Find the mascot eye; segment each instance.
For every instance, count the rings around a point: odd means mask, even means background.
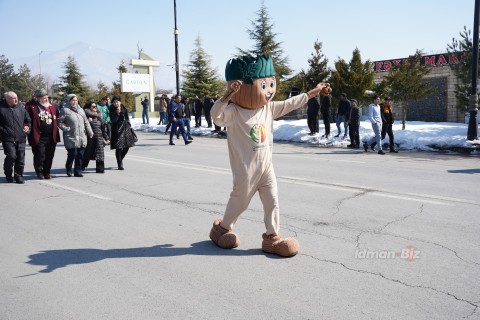
[[[266,82],[264,79],[261,83],[261,87],[263,91],[264,90],[266,89]]]
[[[274,88],[275,86],[275,79],[272,79],[270,83],[270,88]]]

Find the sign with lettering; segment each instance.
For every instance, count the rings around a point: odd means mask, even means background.
[[[433,67],[440,66],[447,66],[451,64],[455,64],[460,62],[465,58],[466,52],[458,52],[454,53],[447,53],[423,56],[421,60],[421,64],[424,65]],[[397,65],[401,63],[408,63],[408,58],[402,58],[400,59],[396,59],[380,61],[375,61],[372,63],[374,72],[387,72],[391,70],[393,66]]]
[[[126,73],[121,73],[121,92],[136,92],[141,93],[146,92],[150,92],[150,78],[149,74]]]

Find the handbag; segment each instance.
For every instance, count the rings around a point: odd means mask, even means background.
[[[134,130],[132,129],[134,128],[129,127],[131,128],[129,128],[133,137],[134,141],[134,142],[138,142],[138,139],[136,134]]]
[[[131,129],[130,123],[126,121],[124,121],[121,126],[125,126],[123,138],[124,138],[125,147],[131,147],[135,146],[135,142],[139,141],[133,129],[132,127]]]

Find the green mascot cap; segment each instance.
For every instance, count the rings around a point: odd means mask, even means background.
[[[253,79],[256,79],[270,77],[275,75],[275,70],[273,64],[272,56],[262,55],[256,59],[251,56],[244,56],[232,59],[228,61],[225,70],[225,76],[227,81],[234,80],[241,80],[247,84],[253,84]]]

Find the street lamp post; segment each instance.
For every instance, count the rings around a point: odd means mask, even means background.
[[[41,54],[45,51],[40,51],[39,54],[39,72],[40,76],[42,75],[41,64]]]
[[[477,121],[478,105],[477,85],[478,71],[479,35],[479,24],[480,4],[480,0],[475,0],[474,22],[473,33],[473,43],[472,66],[472,82],[470,100],[470,114],[467,137],[467,140],[473,140],[478,139],[478,125]]]
[[[178,48],[178,36],[179,32],[177,28],[177,24],[176,5],[176,0],[174,0],[174,22],[175,26],[174,26],[175,46],[175,58],[176,82],[176,91],[178,96],[180,92],[179,83],[179,67]]]

